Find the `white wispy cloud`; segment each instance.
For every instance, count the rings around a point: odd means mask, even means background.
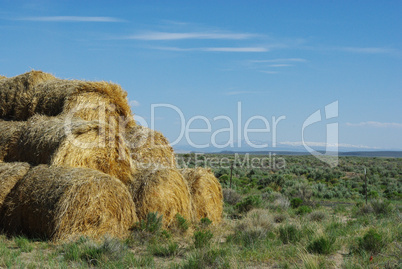
[[[251,69],[255,69],[259,72],[267,74],[275,74],[279,73],[278,68],[286,67],[290,67],[294,66],[298,63],[302,63],[308,61],[302,58],[277,58],[275,59],[269,59],[249,60],[244,62],[244,64],[247,68]],[[275,69],[273,70],[268,70],[270,69]]]
[[[205,51],[226,52],[265,52],[270,51],[266,48],[262,47],[213,47],[211,48],[205,48]]]
[[[269,67],[290,67],[294,65],[289,64],[271,64],[273,65],[269,65]]]
[[[308,60],[301,58],[280,58],[276,59],[260,60],[251,60],[248,62],[253,63],[260,63],[283,62],[305,62]]]
[[[158,50],[173,51],[183,52],[190,51],[196,51],[201,49],[199,48],[185,48],[175,47],[159,46],[152,46],[147,48]]]
[[[352,126],[361,127],[365,126],[369,127],[382,128],[402,128],[402,123],[395,123],[389,122],[391,123],[385,122],[367,121],[368,122],[352,123],[346,123],[347,126]]]
[[[336,50],[340,50],[342,51],[355,53],[370,54],[378,54],[395,53],[396,51],[395,49],[378,47],[338,47],[340,48],[336,48]]]
[[[230,96],[234,95],[249,94],[254,94],[263,93],[260,91],[228,91],[230,92],[225,92],[225,95],[229,95]]]
[[[110,17],[101,17],[81,16],[44,16],[40,17],[28,17],[18,18],[17,20],[25,21],[44,22],[123,22],[124,20],[118,18]]]
[[[165,24],[163,25],[178,26],[186,26],[191,24],[188,22],[173,20],[165,19],[167,20],[161,20],[161,23]]]
[[[336,143],[316,142],[305,142],[306,145],[312,147],[318,147],[337,148],[350,148],[369,149],[379,149],[375,147],[371,147],[364,145],[357,145],[342,143]],[[279,142],[278,144],[282,145],[293,146],[303,146],[303,142],[301,141],[287,141],[283,142]]]
[[[276,71],[272,71],[262,70],[258,72],[269,74],[275,74],[280,73]]]
[[[184,33],[176,32],[147,32],[145,33],[132,35],[124,37],[123,39],[146,40],[173,40],[196,39],[226,39],[233,40],[248,39],[256,36],[255,34],[241,33],[231,33],[209,32],[182,32]]]
[[[270,51],[266,48],[262,47],[210,47],[190,48],[169,47],[152,47],[150,48],[159,50],[176,51],[184,51],[182,52],[189,51],[195,51],[214,52],[265,52]]]
[[[318,46],[305,46],[299,47],[302,49],[314,51],[335,51],[351,53],[360,54],[374,55],[376,54],[380,55],[381,54],[388,54],[401,55],[401,51],[397,49],[393,48],[389,47],[391,46],[385,47],[366,47],[338,46],[330,46],[320,45]]]
[[[135,107],[141,106],[140,105],[140,103],[136,100],[132,100],[129,102],[130,106]]]

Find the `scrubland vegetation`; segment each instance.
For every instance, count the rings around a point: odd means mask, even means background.
[[[211,167],[223,186],[224,204],[224,214],[223,223],[216,225],[205,217],[193,225],[182,216],[176,215],[172,228],[168,231],[162,228],[163,217],[155,213],[148,214],[147,219],[132,225],[129,236],[123,240],[108,237],[98,240],[83,238],[58,244],[40,239],[0,235],[0,267],[25,268],[85,268],[92,267],[115,268],[301,268],[402,268],[402,200],[402,160],[397,158],[340,157],[338,167],[332,168],[311,156],[283,156],[272,161],[270,165],[245,166],[232,155],[203,155],[186,154],[178,156],[190,167],[209,165],[208,158],[228,158],[233,167]],[[368,203],[364,202],[366,193],[363,169],[367,168],[367,189]]]

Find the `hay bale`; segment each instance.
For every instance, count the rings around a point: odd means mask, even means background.
[[[79,119],[72,119],[57,117],[49,117],[37,115],[31,118],[24,127],[18,140],[12,148],[9,148],[8,153],[4,160],[10,162],[27,162],[33,165],[44,164],[48,164],[57,166],[78,167],[86,167],[101,171],[125,182],[130,180],[135,169],[128,150],[125,144],[123,137],[107,124],[101,124],[96,121],[86,121]]]
[[[181,170],[181,172],[188,184],[190,188],[191,195],[193,208],[193,215],[198,222],[201,219],[206,217],[213,221],[213,223],[217,223],[221,222],[222,218],[223,206],[223,198],[221,185],[214,175],[212,170],[199,167],[194,169],[185,169]]]
[[[125,119],[130,119],[129,124],[135,124],[127,98],[127,94],[119,85],[105,82],[95,82],[72,80],[55,79],[41,83],[37,87],[32,101],[30,104],[30,114],[42,114],[52,116],[63,114],[67,114],[73,117],[80,117],[85,120],[98,120],[108,122],[112,120],[117,121],[121,117]]]
[[[26,163],[0,163],[0,212],[2,207],[2,206],[7,196],[17,183],[20,180],[26,175],[30,168],[30,165]]]
[[[126,128],[124,136],[125,136],[127,147],[128,145],[131,155],[131,157],[136,164],[137,167],[148,167],[150,163],[154,166],[158,166],[161,168],[176,168],[176,161],[173,149],[168,141],[161,133],[139,125],[131,125],[130,127]]]
[[[45,81],[54,79],[54,76],[40,71],[31,71],[24,74],[15,77],[9,78],[4,78],[0,80],[0,118],[4,119],[19,120],[26,120],[29,116],[29,105],[33,98],[35,87],[40,83]]]
[[[136,174],[133,181],[129,182],[128,186],[129,190],[133,197],[137,210],[137,215],[139,219],[146,219],[148,213],[153,212],[157,212],[163,215],[163,226],[168,227],[174,224],[176,214],[182,215],[185,219],[190,220],[192,219],[190,192],[188,186],[179,172],[175,169],[157,169],[151,166],[150,168],[139,170]]]
[[[132,119],[131,111],[127,99],[127,93],[118,85],[112,83],[57,79],[52,75],[38,71],[33,71],[11,78],[1,80],[0,85],[0,118],[20,120],[26,120],[36,114],[40,114],[50,116],[56,116],[62,114],[68,114],[72,117],[80,117],[85,120],[118,121],[120,116],[126,119]],[[129,123],[135,124],[134,120]]]
[[[127,189],[123,183],[116,179],[98,171],[84,168],[64,168],[41,165],[31,169],[28,173],[16,186],[10,195],[1,213],[3,229],[10,234],[23,233],[29,236],[48,238],[52,240],[61,240],[73,238],[80,236],[88,236],[98,238],[106,234],[117,237],[124,237],[132,225],[138,221],[135,211],[135,206]]]
[[[0,120],[0,161],[3,161],[6,157],[8,155],[9,149],[14,147],[21,134],[23,129],[26,124],[26,122],[22,122],[6,121]]]

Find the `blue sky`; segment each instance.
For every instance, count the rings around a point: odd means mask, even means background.
[[[195,116],[189,127],[206,129],[208,120],[212,129],[202,132],[189,134],[191,141],[197,144],[210,144],[212,135],[216,131],[229,126],[226,120],[213,120],[219,116],[227,116],[233,121],[235,130],[234,141],[241,141],[245,137],[238,137],[238,107],[241,102],[242,116],[240,127],[244,129],[247,119],[253,116],[265,117],[270,125],[270,131],[250,134],[250,139],[273,146],[272,118],[287,117],[278,123],[275,138],[280,145],[300,145],[303,124],[310,115],[320,109],[324,120],[306,128],[303,139],[318,146],[326,141],[326,123],[338,123],[339,146],[351,149],[402,149],[402,36],[399,31],[402,27],[402,2],[395,1],[201,1],[197,3],[188,1],[0,1],[0,74],[11,77],[33,69],[52,73],[61,78],[111,81],[120,84],[127,91],[134,113],[151,125],[151,104],[171,104],[183,113],[185,123],[171,107],[156,107],[153,127],[162,132],[173,142],[179,138],[181,125],[185,125]],[[325,120],[324,107],[338,100],[338,117]],[[221,132],[213,138],[220,144],[229,141],[230,133]],[[266,123],[257,119],[248,124],[250,128],[264,128]],[[185,145],[189,142],[184,135],[178,144]]]

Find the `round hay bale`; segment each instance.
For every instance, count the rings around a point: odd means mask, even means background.
[[[181,172],[184,177],[188,183],[190,189],[192,201],[193,209],[193,215],[198,222],[201,218],[209,218],[213,223],[217,223],[221,222],[222,218],[223,206],[223,199],[222,188],[219,182],[216,178],[211,170],[199,167],[194,169],[183,169]]]
[[[176,168],[176,161],[173,149],[170,144],[168,140],[160,133],[151,129],[139,125],[133,126],[133,125],[125,129],[125,135],[126,143],[131,153],[131,157],[136,164],[137,167],[141,167],[146,168],[151,164],[154,166],[158,166],[161,168]]]
[[[72,117],[80,117],[85,120],[98,120],[106,122],[112,120],[116,122],[120,120],[119,117],[123,117],[123,121],[126,119],[132,119],[131,110],[127,98],[127,94],[119,85],[105,82],[93,82],[85,81],[56,79],[53,75],[38,71],[30,71],[30,72],[11,78],[2,79],[0,83],[0,118],[6,119],[23,120],[27,120],[35,114],[40,114],[50,116],[55,116],[63,114],[68,114]],[[136,124],[133,120],[129,124]]]
[[[5,121],[1,120],[0,121],[0,161],[3,161],[7,156],[9,152],[9,150],[13,148],[17,142],[21,134],[23,129],[26,124],[26,122]]]
[[[8,195],[17,183],[20,180],[26,175],[30,168],[30,165],[26,163],[0,163],[0,212],[4,202],[7,198]]]
[[[98,171],[84,168],[64,168],[41,165],[31,169],[28,173],[16,186],[10,194],[10,200],[5,202],[5,209],[0,214],[4,215],[2,225],[5,231],[11,234],[23,233],[29,236],[61,240],[75,238],[79,236],[87,236],[98,238],[107,234],[116,237],[124,237],[132,225],[138,221],[135,210],[135,205],[127,189],[123,183],[116,179]]]
[[[16,161],[27,162],[33,165],[44,164],[48,164],[57,166],[78,167],[86,167],[101,171],[117,178],[126,183],[130,180],[135,169],[135,167],[130,157],[130,153],[125,144],[123,137],[107,124],[101,124],[96,121],[86,121],[79,119],[72,119],[57,117],[49,117],[37,115],[31,118],[24,127],[18,140],[13,148],[9,148],[8,153],[4,160],[10,162]]]
[[[0,118],[4,119],[15,120],[25,120],[31,116],[29,113],[29,105],[33,98],[36,86],[40,83],[49,80],[56,79],[53,75],[49,74],[39,71],[31,71],[24,74],[15,77],[9,78],[4,78],[0,80]]]
[[[133,181],[129,182],[128,187],[131,194],[136,205],[137,211],[137,215],[139,219],[146,220],[148,213],[153,212],[157,212],[163,216],[163,226],[168,227],[174,224],[176,214],[179,214],[188,220],[192,220],[190,193],[188,186],[179,172],[175,169],[157,169],[153,167],[145,169],[139,170],[134,177]]]
[[[107,122],[112,120],[117,122],[121,116],[123,120],[130,119],[129,123],[134,124],[130,107],[128,103],[127,94],[119,85],[105,82],[94,82],[74,80],[68,80],[56,79],[41,83],[36,88],[35,94],[30,105],[30,115],[41,114],[52,116],[63,114],[72,117],[79,117],[85,120],[97,120]]]

